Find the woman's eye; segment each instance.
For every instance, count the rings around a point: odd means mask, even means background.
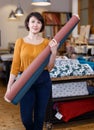
[[[41,23],[39,20],[38,23]]]
[[[36,21],[31,21],[33,23]]]

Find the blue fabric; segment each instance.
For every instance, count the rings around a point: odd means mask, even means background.
[[[94,94],[94,87],[93,86],[89,86],[87,87],[89,94]]]
[[[79,57],[78,59],[81,64],[86,64],[90,65],[90,66],[94,71],[94,62],[89,61],[83,58],[84,57]]]
[[[20,108],[22,121],[26,129],[27,130],[42,130],[43,128],[43,124],[46,111],[47,104],[51,93],[51,89],[52,83],[50,78],[49,73],[48,71],[43,71],[39,78],[36,81],[29,90],[23,97],[20,102]],[[33,122],[33,118],[34,116],[34,120]]]

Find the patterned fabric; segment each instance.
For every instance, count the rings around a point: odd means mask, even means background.
[[[59,77],[68,76],[77,76],[90,75],[94,74],[94,72],[92,68],[87,64],[80,64],[78,60],[74,59],[70,59],[66,60],[61,58],[57,58],[55,62],[55,66],[54,67],[51,71],[50,74],[51,78]]]
[[[52,87],[52,97],[55,98],[64,97],[73,96],[88,95],[89,93],[87,88],[87,84],[84,80],[84,82],[75,82],[65,83],[53,84]]]

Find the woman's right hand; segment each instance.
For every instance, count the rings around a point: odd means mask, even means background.
[[[6,92],[10,92],[11,91],[11,87],[9,86],[8,85]]]
[[[11,91],[11,87],[9,86],[7,86],[7,88],[6,92],[4,96],[4,100],[8,102],[9,102],[11,101],[6,98],[6,94],[10,92]]]

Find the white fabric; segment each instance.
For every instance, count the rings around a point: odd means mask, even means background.
[[[4,54],[2,55],[1,56],[1,60],[4,61],[11,61],[13,58],[13,54]]]
[[[52,97],[55,98],[64,97],[73,96],[88,95],[89,93],[87,88],[87,84],[84,80],[83,82],[75,82],[63,83],[53,84],[52,87]]]

